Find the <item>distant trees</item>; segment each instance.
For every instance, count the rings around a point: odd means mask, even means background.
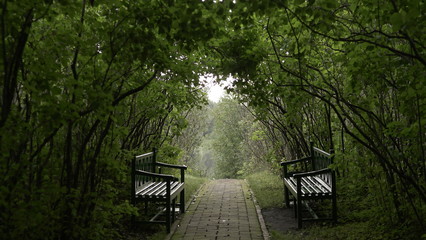
[[[212,127],[211,120],[209,115],[209,111],[211,107],[211,104],[195,109],[191,109],[186,112],[184,122],[185,129],[172,139],[171,144],[182,150],[180,162],[184,164],[191,167],[190,171],[195,169],[194,163],[195,165],[197,162],[193,160],[196,158],[197,150],[202,143],[203,137],[207,135]]]
[[[211,145],[214,158],[216,158],[216,163],[215,176],[219,178],[233,178],[238,176],[238,171],[242,169],[243,164],[249,160],[247,154],[244,150],[243,143],[244,145],[244,135],[247,134],[247,129],[245,123],[247,112],[242,105],[238,104],[238,102],[230,98],[223,98],[213,110],[214,122],[215,125],[212,134],[212,141]]]
[[[261,125],[256,122],[252,114],[247,107],[238,102],[238,100],[228,95],[223,98],[217,103],[211,103],[203,108],[191,113],[196,115],[197,120],[190,125],[184,130],[182,135],[176,138],[175,145],[189,151],[182,153],[183,159],[188,159],[188,163],[192,168],[189,170],[201,175],[218,178],[234,178],[243,176],[259,168],[267,168],[271,165],[268,162],[268,153],[273,152],[273,147],[267,140]],[[187,143],[191,143],[189,148],[186,149]],[[194,115],[189,118],[191,122]]]

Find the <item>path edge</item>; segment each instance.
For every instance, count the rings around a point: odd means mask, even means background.
[[[270,240],[270,236],[263,217],[260,206],[258,204],[253,191],[251,189],[250,185],[247,180],[248,179],[244,179],[248,187],[248,189],[251,195],[251,198],[255,206],[258,218],[258,220],[260,224],[263,235],[264,240]]]

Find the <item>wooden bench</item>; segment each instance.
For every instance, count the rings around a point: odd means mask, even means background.
[[[333,163],[333,150],[328,153],[316,147],[315,148],[311,142],[310,152],[310,156],[300,159],[280,163],[283,168],[284,191],[286,207],[290,207],[289,193],[291,193],[293,197],[293,205],[298,224],[298,228],[302,228],[302,221],[331,220],[336,223],[337,217],[336,194],[335,171],[329,168],[329,165]],[[313,210],[309,207],[308,201],[318,200],[321,199],[331,199],[331,216],[328,216],[319,218]],[[302,203],[306,206],[308,210],[311,214],[313,218],[303,218],[302,213]],[[289,166],[293,166],[294,172],[289,172]]]
[[[154,151],[141,155],[137,156],[132,160],[131,179],[132,183],[131,192],[131,202],[135,207],[138,202],[145,202],[145,214],[148,214],[148,203],[151,202],[160,204],[165,206],[148,221],[144,222],[165,224],[168,233],[170,232],[172,223],[175,219],[176,205],[176,199],[180,194],[179,213],[185,213],[185,193],[184,189],[185,185],[185,171],[187,167],[183,165],[175,165],[159,162],[156,161],[156,152],[154,148]],[[180,181],[172,175],[161,174],[161,168],[171,168],[180,170]],[[165,214],[165,220],[157,220],[164,212]],[[135,222],[135,216],[132,219],[133,226]]]

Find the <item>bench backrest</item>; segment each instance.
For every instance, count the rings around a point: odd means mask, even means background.
[[[332,153],[325,152],[325,151],[318,148],[312,146],[311,151],[311,156],[312,158],[311,162],[313,170],[314,171],[323,169],[328,168],[333,162],[333,157]],[[321,174],[320,177],[322,179],[331,186],[332,184],[332,178],[331,174],[325,173],[327,174]]]
[[[315,147],[313,147],[312,154],[313,159],[312,162],[312,170],[320,170],[326,168],[328,168],[333,162],[332,156],[330,153],[326,152],[325,151]]]
[[[155,168],[156,156],[157,154],[155,150],[154,151],[140,155],[136,156],[133,160],[135,163],[135,169],[133,170],[139,170],[146,171],[150,172],[155,173]]]
[[[151,152],[147,153],[140,155],[139,155],[132,159],[132,171],[131,175],[132,179],[132,182],[134,185],[132,189],[132,195],[134,195],[145,183],[150,182],[155,180],[147,176],[135,174],[136,170],[140,170],[155,173],[155,168],[156,168],[155,164],[156,160],[156,151],[155,149]]]

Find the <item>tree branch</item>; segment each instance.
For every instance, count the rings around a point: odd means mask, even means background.
[[[127,97],[139,92],[146,88],[155,78],[158,72],[158,70],[155,70],[153,74],[145,83],[138,87],[134,89],[132,89],[124,93],[119,96],[113,101],[112,105],[115,106],[121,101]]]

